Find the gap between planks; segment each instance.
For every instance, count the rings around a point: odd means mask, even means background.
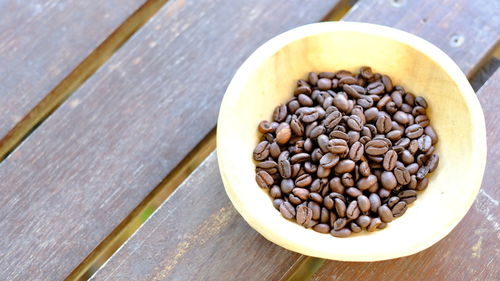
[[[4,138],[0,140],[0,162],[4,160],[25,139],[42,123],[66,100],[101,66],[142,26],[168,1],[166,0],[149,0],[140,7],[121,24],[118,28],[95,49],[53,89],[28,113],[10,130]]]

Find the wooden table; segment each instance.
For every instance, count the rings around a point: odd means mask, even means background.
[[[349,1],[337,0],[281,0],[235,1],[227,0],[195,1],[191,0],[27,1],[0,1],[0,159],[0,280],[71,280],[82,279],[105,280],[303,280],[310,277],[314,280],[500,280],[500,163],[500,149],[493,144],[500,142],[500,100],[495,97],[500,88],[497,49],[500,36],[500,2],[493,0],[422,1],[404,0]],[[488,132],[488,161],[481,191],[469,213],[450,235],[429,249],[409,257],[374,263],[351,263],[319,260],[288,251],[269,242],[249,227],[234,209],[225,194],[219,175],[215,153],[215,126],[219,105],[226,87],[236,69],[255,48],[278,33],[303,24],[340,19],[369,22],[397,27],[426,38],[448,53],[474,83],[484,110]]]

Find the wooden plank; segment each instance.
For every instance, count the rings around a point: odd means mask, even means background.
[[[488,150],[488,159],[482,186],[475,203],[461,223],[445,238],[430,248],[412,256],[386,261],[370,263],[354,263],[329,261],[313,276],[312,280],[442,280],[498,280],[500,276],[500,214],[499,210],[500,192],[499,184],[500,180],[500,161],[500,148],[496,145],[500,140],[500,101],[497,96],[500,89],[500,68],[480,90],[478,94],[485,115],[487,132]]]
[[[107,38],[117,27],[140,7],[147,0],[79,1],[75,0],[61,1],[38,0],[36,1],[0,1],[0,136],[0,141],[20,121],[83,60]]]
[[[230,77],[245,58],[259,45],[276,34],[296,26],[320,20],[328,13],[335,1],[310,0],[306,6],[300,0],[288,1],[262,0],[242,3],[229,0],[209,1],[177,1],[170,1],[101,68],[0,165],[0,251],[3,255],[0,261],[0,276],[10,280],[61,279],[83,260],[185,156],[215,125],[218,106]]]
[[[245,280],[277,280],[299,259],[300,255],[287,251],[268,241],[248,226],[233,207],[226,195],[219,174],[215,151],[199,167],[157,211],[145,224],[91,280]]]
[[[500,1],[494,0],[481,0],[477,1],[461,0],[427,1],[395,0],[360,0],[342,20],[360,21],[385,25],[401,29],[420,36],[436,45],[451,57],[469,77],[481,66],[480,62],[492,52],[500,37],[500,30],[499,26],[500,20]]]

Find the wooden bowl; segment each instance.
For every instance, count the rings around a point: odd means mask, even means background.
[[[237,71],[226,91],[219,115],[217,133],[217,152],[220,170],[227,194],[238,211],[251,226],[269,240],[287,249],[307,255],[329,259],[348,261],[374,261],[395,258],[410,255],[429,247],[447,235],[465,215],[472,204],[480,188],[486,159],[486,143],[485,124],[482,110],[473,90],[458,66],[442,51],[427,41],[405,32],[387,27],[370,24],[350,22],[326,22],[303,26],[286,32],[268,41],[254,52]],[[387,74],[392,78],[395,85],[400,85],[414,94],[424,96],[429,104],[428,115],[440,139],[436,150],[440,157],[440,165],[430,178],[429,186],[408,209],[404,215],[390,223],[386,229],[352,236],[347,238],[336,238],[328,234],[321,234],[284,219],[273,206],[269,195],[256,184],[252,152],[260,137],[256,127],[261,120],[270,120],[274,107],[292,97],[296,80],[306,78],[309,71],[334,71],[345,69],[357,72],[362,65],[371,66],[374,71]]]

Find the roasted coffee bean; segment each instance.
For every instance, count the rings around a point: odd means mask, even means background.
[[[417,171],[416,176],[417,180],[420,180],[424,178],[429,172],[429,167],[427,166],[423,166]]]
[[[364,153],[364,145],[361,143],[357,141],[353,143],[349,150],[349,158],[353,161],[359,161],[363,155]]]
[[[306,153],[298,153],[291,157],[291,159],[290,159],[292,164],[305,162],[306,161],[310,160],[310,155]]]
[[[304,110],[300,112],[300,117],[299,119],[303,121],[301,122],[307,123],[311,123],[315,121],[319,118],[319,114],[317,110],[314,108],[304,108]],[[296,113],[301,109],[303,108],[300,108]]]
[[[295,163],[297,164],[293,164],[292,167],[291,177],[294,178],[295,178],[300,174],[302,169],[302,168],[300,163]],[[305,168],[302,172],[306,172],[308,171],[305,171]]]
[[[419,168],[419,165],[417,163],[413,163],[407,166],[406,167],[406,168],[410,174],[411,175],[416,174]]]
[[[387,227],[388,223],[382,222],[382,223],[378,225],[377,229],[383,229]]]
[[[380,198],[384,199],[382,198],[388,198],[390,195],[391,193],[392,192],[384,188],[382,188],[378,190],[378,196],[379,194]]]
[[[360,133],[355,131],[349,131],[348,135],[347,133],[348,139],[348,145],[351,146],[360,139]],[[365,127],[364,127],[365,129],[367,128]],[[364,153],[364,148],[363,151]]]
[[[270,133],[274,132],[276,128],[273,124],[278,124],[274,122],[265,121],[265,120],[260,122],[258,127],[258,131],[262,133]]]
[[[355,164],[355,162],[351,160],[346,159],[338,162],[336,166],[334,168],[335,173],[339,174],[348,173],[354,170]]]
[[[357,198],[357,203],[360,210],[360,211],[364,213],[369,211],[370,209],[370,202],[368,198],[364,195],[360,194]]]
[[[397,122],[404,125],[408,124],[409,120],[408,114],[402,111],[398,111],[393,115],[393,119]]]
[[[271,189],[270,190],[269,194],[274,198],[278,198],[282,197],[281,189],[277,185],[273,185]]]
[[[415,117],[414,121],[421,126],[424,127],[428,126],[430,124],[430,120],[428,119],[427,115],[419,115]]]
[[[304,127],[302,123],[298,120],[297,116],[294,115],[290,123],[290,127],[294,135],[299,136],[303,136],[304,134]]]
[[[281,191],[286,194],[287,194],[291,193],[294,187],[295,187],[294,183],[292,179],[283,179],[280,184]]]
[[[273,201],[273,205],[275,209],[279,210],[280,205],[284,202],[286,202],[283,199],[279,198],[278,199],[274,199]]]
[[[256,173],[256,181],[258,185],[262,188],[270,188],[274,182],[274,179],[265,171],[260,171]]]
[[[371,219],[369,226],[367,227],[367,231],[372,232],[376,230],[378,226],[382,223],[382,220],[378,217]]]
[[[410,180],[410,181],[407,185],[408,188],[414,190],[415,190],[417,186],[417,182],[416,177],[415,175],[411,175]]]
[[[299,198],[304,201],[308,199],[309,199],[309,194],[310,194],[309,190],[308,190],[304,188],[294,188],[292,191],[294,195],[298,197]]]
[[[331,210],[334,206],[334,202],[332,198],[330,197],[325,197],[323,200],[323,204],[327,209]]]
[[[377,182],[377,177],[373,175],[369,175],[366,177],[364,177],[358,180],[357,185],[358,188],[363,191],[368,189],[374,184]]]
[[[391,171],[395,168],[398,157],[397,153],[393,150],[388,150],[390,151],[387,151],[384,157],[383,164],[382,164],[384,169],[390,171]]]
[[[281,150],[279,146],[276,142],[274,142],[270,144],[269,151],[272,158],[277,159],[281,153]]]
[[[311,201],[306,205],[312,210],[313,216],[312,214],[312,219],[314,220],[319,220],[321,215],[321,207],[318,203]]]
[[[286,105],[281,105],[276,107],[273,114],[273,118],[275,122],[283,122],[288,114]]]
[[[320,160],[320,165],[324,167],[322,168],[331,168],[335,166],[339,161],[340,157],[336,154],[330,153],[331,152],[324,154]]]
[[[367,92],[370,94],[374,94],[378,95],[384,93],[385,89],[385,87],[383,83],[379,82],[373,82],[367,86]]]
[[[371,173],[371,172],[368,162],[364,162],[366,161],[362,162],[359,166],[359,171],[361,175],[366,177],[370,175]]]
[[[360,93],[354,88],[350,85],[346,84],[344,84],[342,88],[344,91],[349,97],[357,99],[361,97]],[[363,87],[362,89],[364,89]]]
[[[300,108],[300,105],[298,101],[296,100],[290,100],[292,101],[288,102],[287,106],[288,110],[288,113],[293,114],[297,111],[296,110]]]
[[[325,233],[325,234],[330,232],[330,227],[329,225],[324,223],[321,223],[316,225],[313,227],[313,231],[314,230],[321,233]]]
[[[425,152],[426,152],[431,148],[432,144],[432,140],[429,136],[425,135],[422,135],[418,140],[418,147],[420,151]]]
[[[332,87],[332,80],[327,78],[322,78],[317,81],[317,85],[320,90],[330,90]]]
[[[253,154],[254,159],[258,161],[265,160],[269,155],[269,142],[267,141],[261,141],[255,148]]]
[[[394,169],[394,175],[398,183],[398,184],[403,185],[409,184],[411,179],[411,176],[408,170],[404,167],[398,167]]]
[[[270,169],[275,168],[277,167],[277,163],[276,162],[272,160],[268,160],[268,161],[259,162],[257,165],[257,167],[264,169]]]
[[[387,223],[390,222],[394,219],[393,216],[391,209],[386,205],[383,205],[379,207],[377,212],[379,216],[382,221]]]
[[[338,94],[334,97],[334,98],[333,102],[334,106],[338,108],[340,112],[347,112],[347,111],[349,107],[348,101],[346,97],[342,95]]]
[[[339,198],[335,198],[334,200],[335,204],[335,208],[336,212],[339,217],[345,217],[346,213],[346,206],[344,202],[345,201],[340,200]]]
[[[302,200],[298,197],[293,194],[289,194],[288,197],[289,202],[293,204],[294,205],[298,205],[302,203]]]
[[[304,174],[296,178],[295,183],[296,186],[300,187],[304,187],[308,186],[312,183],[312,179],[311,175],[307,174]]]
[[[347,237],[351,235],[351,230],[347,228],[342,228],[344,229],[336,230],[331,230],[330,234],[335,237],[342,238]]]
[[[427,108],[427,102],[424,97],[419,96],[415,98],[415,104],[418,106],[420,106],[424,108]]]
[[[417,124],[413,124],[413,125],[408,126],[405,131],[406,136],[411,139],[415,139],[420,137],[423,133],[424,132],[423,127]]]
[[[365,152],[369,155],[378,156],[376,155],[381,155],[387,152],[389,148],[389,147],[385,141],[380,139],[374,139],[365,144]]]
[[[399,157],[402,162],[407,165],[413,163],[415,159],[414,158],[413,154],[411,154],[411,152],[407,150],[403,150],[400,155]]]
[[[323,203],[323,197],[318,193],[313,192],[309,193],[309,199],[311,199],[311,200],[316,202],[320,204]]]
[[[392,92],[393,88],[392,80],[391,80],[389,76],[385,75],[382,75],[382,79],[381,80],[384,85],[386,93],[387,92]]]
[[[348,187],[346,191],[347,195],[352,196],[350,197],[356,198],[361,195],[362,195],[362,193],[358,188],[352,187]]]
[[[352,232],[357,233],[361,232],[362,230],[362,228],[354,222],[351,222],[350,224],[350,228]]]
[[[339,139],[330,139],[327,146],[329,151],[332,153],[340,154],[346,152],[348,148],[347,142],[345,140]]]
[[[387,202],[387,206],[390,208],[391,208],[396,204],[399,202],[400,198],[396,196],[392,196],[392,198],[391,196]]]
[[[431,126],[426,126],[424,130],[425,134],[429,136],[430,137],[432,141],[432,145],[435,145],[438,141],[438,137],[433,127]]]
[[[370,206],[370,210],[373,212],[377,212],[379,206],[380,207],[381,205],[381,200],[379,196],[375,193],[371,193],[369,196]]]
[[[406,190],[399,192],[397,195],[400,199],[408,204],[410,204],[416,200],[417,196],[417,194],[415,190]]]
[[[355,219],[360,216],[360,211],[358,206],[357,201],[352,201],[348,206],[346,212],[346,216],[350,219]]]
[[[422,180],[418,181],[417,182],[415,189],[419,191],[422,191],[426,189],[428,185],[429,181],[428,178],[423,178]]]
[[[415,104],[415,96],[411,93],[409,93],[407,92],[404,97],[404,101],[411,106],[414,106]]]
[[[349,119],[347,120],[347,124],[349,127],[351,129],[355,131],[361,131],[361,128],[362,130],[364,124],[363,123],[360,117],[356,115],[351,115]]]
[[[287,123],[281,123],[276,130],[276,141],[277,143],[282,145],[286,143],[290,140],[291,136],[291,129],[289,124]]]
[[[314,72],[310,72],[308,75],[308,81],[310,85],[315,86],[317,84],[318,80],[319,79],[317,74]]]
[[[296,213],[295,208],[288,202],[284,202],[280,205],[279,209],[283,217],[284,217],[287,219],[292,219],[295,217]]]
[[[323,223],[329,223],[330,215],[329,215],[330,213],[328,209],[324,207],[321,208],[320,222]]]
[[[369,226],[371,221],[371,218],[369,216],[365,215],[362,215],[358,217],[356,221],[357,225],[358,225],[363,228],[365,228]]]
[[[317,172],[317,176],[320,178],[325,178],[329,176],[331,172],[331,169],[329,168],[324,168],[324,167],[320,165],[318,168]]]
[[[330,133],[329,137],[333,139],[339,139],[343,140],[347,142],[348,141],[350,137],[344,132],[338,130],[334,130]]]
[[[313,151],[311,154],[311,161],[316,162],[320,162],[318,161],[322,158],[323,154],[319,148],[318,148],[314,150]]]
[[[403,133],[403,131],[401,130],[393,130],[386,134],[387,138],[392,141],[396,141],[400,139],[402,137]]]
[[[398,202],[393,208],[392,206],[392,210],[391,210],[394,217],[399,217],[403,215],[406,211],[407,210],[407,206],[406,202],[402,201],[400,202]]]
[[[333,229],[335,230],[339,230],[341,229],[346,225],[347,221],[345,218],[339,218],[334,222]]]
[[[309,222],[312,218],[312,210],[306,206],[298,206],[296,210],[296,219],[298,224],[303,225],[304,225]]]
[[[307,95],[303,93],[300,93],[297,98],[300,104],[300,105],[305,106],[313,106],[313,100]]]
[[[397,181],[396,178],[392,172],[388,171],[383,171],[385,172],[382,172],[380,180],[382,185],[385,189],[390,190],[394,189],[397,185]]]
[[[341,180],[342,184],[346,187],[350,187],[354,186],[355,183],[353,178],[352,174],[348,173],[344,173],[341,178]]]
[[[430,173],[434,172],[437,167],[439,163],[439,156],[437,154],[433,154],[431,155],[430,155],[428,160],[427,160],[426,164],[428,168],[428,172]]]
[[[278,170],[281,176],[282,177],[286,179],[291,177],[292,175],[292,170],[291,163],[286,159],[280,159],[282,160],[278,160]]]
[[[378,116],[379,111],[376,107],[372,107],[370,108],[365,110],[364,113],[365,117],[367,122],[371,121],[377,118]]]

